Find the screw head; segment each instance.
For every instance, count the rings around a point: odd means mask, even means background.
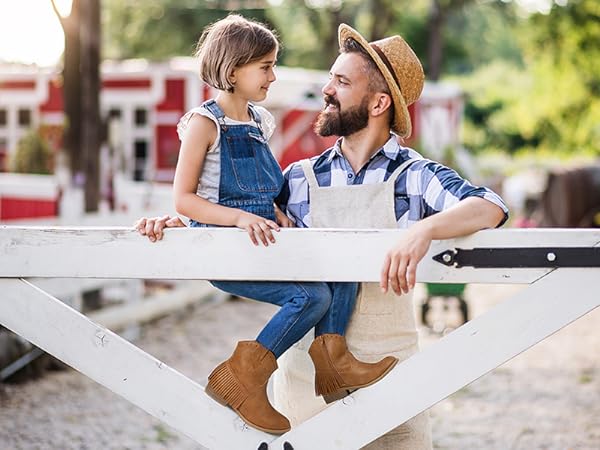
[[[555,253],[551,252],[550,251],[547,255],[547,260],[551,262],[555,261],[556,260],[556,256]]]
[[[444,253],[442,257],[442,260],[447,263],[448,263],[452,260],[452,256],[448,253]]]

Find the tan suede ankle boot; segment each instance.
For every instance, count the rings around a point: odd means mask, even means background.
[[[266,391],[267,383],[271,375],[278,367],[273,353],[255,341],[240,341],[231,357],[216,367],[208,378],[208,383],[205,390],[207,394],[220,403],[231,408],[249,425],[262,431],[273,434],[282,434],[290,430],[290,424],[287,418],[274,409],[268,399]]]
[[[315,368],[315,387],[316,395],[322,395],[327,404],[346,396],[358,388],[369,386],[383,378],[398,362],[397,358],[389,356],[376,363],[367,363],[357,360],[348,349],[345,337],[337,334],[324,334],[315,339],[309,349],[309,353]]]

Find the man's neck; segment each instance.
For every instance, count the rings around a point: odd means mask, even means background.
[[[357,173],[364,167],[371,158],[390,138],[390,132],[389,128],[383,127],[366,127],[365,129],[353,134],[342,138],[341,147],[341,151],[350,164],[354,172]]]

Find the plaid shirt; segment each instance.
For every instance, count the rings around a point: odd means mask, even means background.
[[[500,197],[488,188],[475,186],[459,176],[454,170],[435,162],[425,159],[417,152],[409,148],[401,146],[393,134],[383,147],[373,155],[366,165],[356,174],[341,152],[341,139],[332,147],[320,155],[310,159],[320,187],[380,183],[388,179],[397,167],[409,158],[418,159],[399,175],[395,183],[395,212],[399,228],[406,228],[419,220],[446,209],[469,197],[481,197],[499,206],[504,212],[504,218],[498,226],[502,225],[508,218],[508,209]],[[281,208],[296,225],[303,228],[311,226],[309,191],[309,187],[303,171],[299,163],[293,163],[284,172],[285,182],[277,201]]]

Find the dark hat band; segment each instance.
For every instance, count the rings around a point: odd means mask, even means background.
[[[402,88],[400,83],[392,66],[386,55],[384,53],[376,44],[372,43],[368,44],[373,48],[388,69],[397,85],[401,92],[402,92]]]

